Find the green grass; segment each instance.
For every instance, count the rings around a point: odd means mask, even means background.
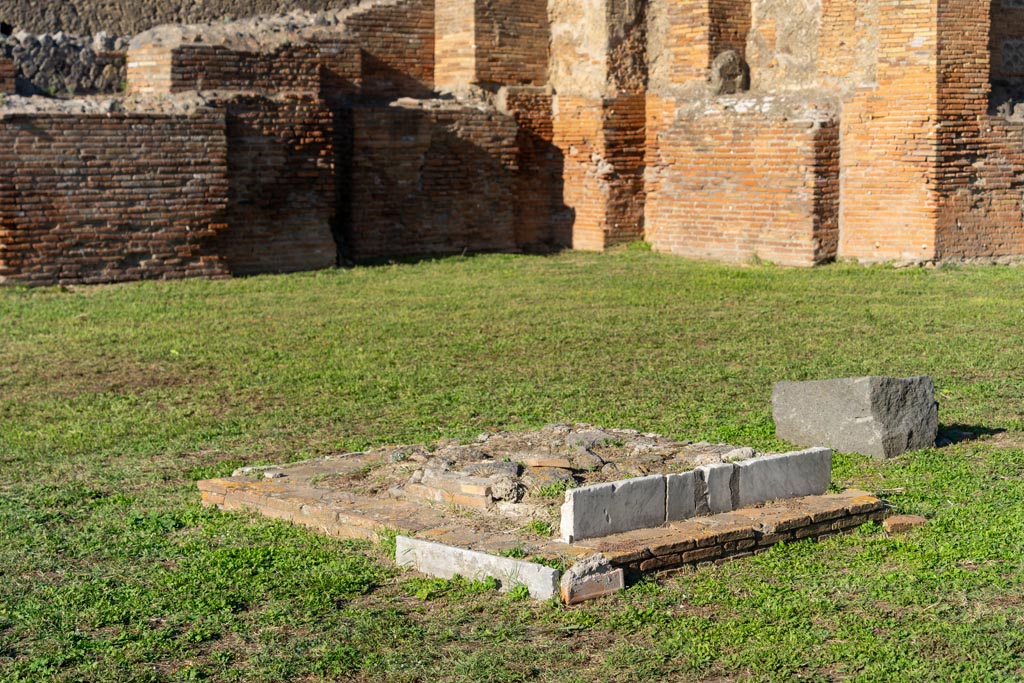
[[[552,257],[486,256],[290,276],[0,292],[0,681],[607,681],[694,680],[1007,681],[1024,679],[1024,449],[1024,268],[888,269],[840,265],[808,270],[699,264],[635,249],[603,255],[569,253]],[[854,456],[837,456],[834,484],[883,491],[900,510],[930,517],[928,527],[892,538],[872,524],[840,538],[781,546],[748,561],[639,582],[615,598],[570,608],[497,594],[488,583],[409,578],[385,560],[387,546],[338,541],[260,517],[203,510],[193,481],[236,469],[388,444],[475,437],[479,432],[574,420],[763,448],[784,448],[773,436],[769,397],[773,381],[867,374],[931,374],[937,381],[943,426],[962,426],[990,436],[881,463]]]

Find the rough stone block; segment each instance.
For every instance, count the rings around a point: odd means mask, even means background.
[[[938,427],[938,416],[931,377],[892,378],[872,376],[868,377],[802,382],[776,382],[773,393],[773,414],[778,438],[803,446],[828,446],[840,451],[890,458],[907,451],[934,446]]]
[[[607,558],[599,554],[586,557],[575,564],[563,574],[560,583],[560,591],[562,599],[565,604],[570,605],[611,594],[623,589],[625,585],[624,569],[613,567]]]
[[[696,477],[696,514],[701,515],[725,513],[734,509],[732,497],[732,479],[736,465],[729,463],[717,463],[699,467],[694,470]]]
[[[735,464],[733,488],[733,502],[736,509],[772,500],[825,494],[831,481],[831,468],[832,450],[825,448],[813,448],[802,451],[760,457]]]
[[[696,513],[696,482],[697,476],[694,471],[678,474],[671,474],[666,476],[666,489],[667,493],[666,510],[666,521],[681,520],[693,517]]]
[[[399,535],[396,539],[396,562],[401,566],[413,568],[422,573],[442,578],[451,578],[457,575],[473,580],[478,580],[490,576],[500,582],[500,590],[506,592],[519,585],[525,585],[534,599],[545,600],[559,594],[560,571],[534,563],[436,543]]]
[[[566,491],[566,501],[561,508],[561,534],[564,541],[569,542],[643,528],[659,526],[665,522],[666,504],[666,488],[665,477],[660,474],[632,479],[595,485]]]

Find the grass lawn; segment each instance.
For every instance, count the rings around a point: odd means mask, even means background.
[[[484,256],[286,276],[66,289],[0,289],[0,681],[747,681],[1024,681],[1024,268],[889,269],[835,265],[812,270],[719,266],[628,249],[609,254],[568,253],[550,257]],[[395,571],[380,546],[334,540],[262,518],[202,509],[193,482],[245,465],[289,461],[376,445],[473,438],[482,431],[578,421],[765,448],[786,448],[774,439],[769,399],[773,381],[868,374],[931,374],[938,385],[941,425],[976,431],[983,437],[881,463],[857,456],[837,455],[833,484],[880,491],[901,511],[929,516],[928,527],[892,538],[872,524],[844,537],[780,546],[750,560],[643,581],[615,597],[571,608],[498,594],[488,584],[418,579]]]

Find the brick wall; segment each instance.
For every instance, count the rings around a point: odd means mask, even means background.
[[[903,261],[932,260],[936,255],[935,231],[938,207],[936,180],[938,90],[937,86],[937,28],[931,0],[880,0],[880,29],[877,87],[861,88],[843,105],[841,130],[842,160],[842,182],[839,255],[869,262],[890,260]]]
[[[128,68],[129,90],[140,93],[169,93],[224,89],[242,89],[252,91],[286,91],[316,93],[320,86],[318,49],[312,45],[304,44],[294,46],[288,45],[266,53],[257,53],[232,50],[223,46],[205,45],[184,45],[176,47],[133,49],[129,55]]]
[[[842,91],[864,84],[874,83],[876,63],[878,58],[879,20],[879,3],[875,0],[823,0],[817,50],[818,56],[818,73],[821,84],[828,88]]]
[[[326,96],[358,92],[369,97],[426,96],[432,91],[434,70],[434,5],[428,0],[403,0],[396,3],[369,7],[348,17],[338,37],[315,36],[261,52],[251,52],[214,44],[145,44],[134,46],[128,54],[128,91],[136,93],[169,93],[221,89],[233,89],[274,93],[284,91],[312,94],[324,87]]]
[[[527,250],[546,250],[558,247],[569,247],[572,242],[572,212],[564,205],[563,153],[554,145],[554,99],[550,89],[532,86],[506,87],[502,92],[504,100],[500,107],[513,117],[518,127],[517,145],[519,150],[518,161],[520,184],[515,227],[516,245]]]
[[[833,122],[772,120],[757,113],[741,114],[724,111],[681,117],[678,122],[658,130],[656,151],[648,157],[646,221],[647,239],[656,249],[690,257],[737,262],[757,257],[785,265],[810,265],[835,256],[837,235],[838,165],[838,131]]]
[[[994,69],[989,62],[991,44],[1002,45],[1014,35],[1024,37],[1021,10],[1005,7],[1003,2],[992,2],[991,8],[966,0],[946,0],[940,7],[938,18],[939,34],[938,69],[939,122],[937,143],[939,154],[936,184],[940,200],[937,231],[937,257],[944,259],[966,259],[1024,255],[1024,214],[1021,201],[1024,188],[1024,140],[1021,123],[1009,123],[988,115],[989,76],[1014,78],[996,52],[991,58],[1000,63]],[[993,39],[987,37],[990,19]],[[1024,73],[1024,60],[1019,67]]]
[[[548,49],[550,34],[546,0],[475,0],[477,82],[484,84],[541,84],[547,81]]]
[[[541,84],[546,81],[550,32],[546,0],[437,0],[435,8],[436,39],[435,37],[436,83],[451,88],[467,84]]]
[[[643,171],[645,128],[645,97],[641,95],[625,95],[617,98],[598,99],[561,96],[556,97],[556,115],[554,125],[554,144],[561,151],[563,159],[563,192],[565,204],[573,213],[572,248],[599,251],[612,245],[642,238],[643,232]]]
[[[452,88],[476,82],[476,52],[475,48],[476,34],[476,2],[472,0],[435,0],[435,82],[440,87]]]
[[[649,58],[651,66],[650,81],[654,90],[663,90],[680,85],[705,82],[708,68],[713,58],[711,42],[711,20],[708,0],[651,0],[649,11],[651,15],[651,27],[649,31]]]
[[[222,262],[208,247],[218,232],[223,230],[227,196],[227,153],[223,111],[213,110],[182,117],[148,114],[70,115],[59,114],[7,115],[0,119],[0,282],[22,284],[86,283],[227,274]]]
[[[720,53],[729,49],[736,50],[741,56],[745,55],[747,36],[751,27],[751,17],[752,13],[751,0],[709,0],[709,10],[710,56],[712,60]]]
[[[237,275],[308,270],[332,267],[337,263],[337,248],[331,231],[335,212],[334,180],[333,119],[331,111],[315,99],[290,97],[281,101],[257,97],[239,97],[227,102],[228,192],[227,229],[219,232],[214,247],[231,273]]]
[[[370,7],[345,19],[346,35],[361,51],[361,90],[364,95],[381,97],[396,96],[429,97],[434,85],[435,29],[434,0],[400,0],[396,3]]]
[[[441,108],[359,106],[352,110],[351,206],[344,237],[350,257],[358,261],[393,257],[449,254],[467,251],[510,251],[516,249],[516,206],[519,188],[517,130],[513,117],[490,110],[453,105]]]
[[[996,0],[990,2],[990,17],[991,31],[989,45],[991,52],[990,70],[992,79],[1024,79],[1024,5]]]
[[[0,95],[7,94],[13,94],[16,90],[16,84],[15,80],[16,74],[14,63],[11,59],[0,57]]]

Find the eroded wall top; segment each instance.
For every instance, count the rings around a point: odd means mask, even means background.
[[[73,34],[90,35],[103,31],[117,35],[135,34],[161,24],[178,23],[218,22],[228,17],[233,19],[284,12],[295,9],[318,11],[343,8],[356,4],[356,0],[196,0],[188,3],[177,0],[125,0],[118,2],[107,0],[65,0],[42,2],[35,0],[5,0],[0,7],[0,19],[21,30],[39,33],[53,33],[59,31]]]

